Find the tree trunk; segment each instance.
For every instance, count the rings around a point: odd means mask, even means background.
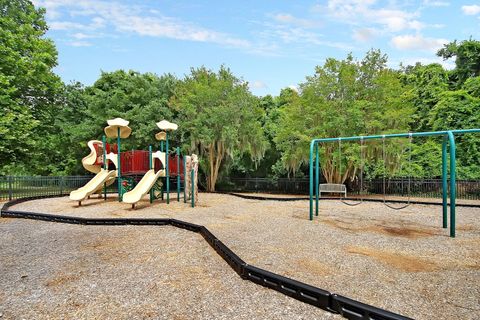
[[[225,150],[223,141],[217,141],[211,143],[207,149],[208,153],[208,158],[209,172],[207,176],[207,191],[214,192],[217,179],[218,179],[218,175],[221,164],[225,155]]]

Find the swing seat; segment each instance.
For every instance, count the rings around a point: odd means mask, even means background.
[[[321,197],[322,192],[325,193],[343,193],[345,198],[347,195],[347,190],[346,185],[342,184],[325,183],[323,184],[319,184],[319,197]]]

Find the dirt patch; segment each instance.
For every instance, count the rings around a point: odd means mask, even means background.
[[[367,226],[358,226],[362,222],[358,221],[356,222],[337,219],[323,219],[321,222],[338,229],[350,232],[356,233],[365,232],[378,233],[383,234],[388,236],[401,237],[413,239],[438,235],[439,233],[433,230],[427,229],[417,226],[391,226],[382,224],[378,224]]]
[[[385,251],[364,247],[349,246],[345,249],[349,253],[364,255],[372,258],[382,263],[393,267],[400,270],[407,272],[428,272],[435,271],[439,269],[438,265],[432,261],[426,259],[395,252]]]
[[[11,218],[1,217],[0,219],[0,223],[8,223],[13,221],[14,219],[15,218]]]
[[[363,228],[355,227],[352,222],[345,221],[341,220],[335,220],[325,219],[320,222],[323,223],[324,223],[335,228],[350,232],[358,232],[365,228]]]
[[[416,238],[432,236],[439,234],[433,230],[423,229],[420,227],[410,227],[406,226],[404,227],[388,226],[380,225],[378,226],[372,226],[364,229],[367,231],[385,234],[390,236],[405,237],[411,239],[416,239]]]
[[[45,282],[46,287],[55,287],[62,286],[68,283],[73,282],[81,278],[82,274],[81,272],[74,274],[63,274],[56,276],[56,277]]]
[[[331,272],[329,267],[323,263],[319,262],[319,261],[308,258],[302,258],[304,259],[299,259],[295,261],[294,265],[297,266],[294,268],[301,268],[305,270],[305,272],[312,273],[316,275],[317,276],[324,276],[330,274]]]
[[[456,226],[456,229],[459,231],[471,231],[478,230],[472,225],[459,225],[461,226]]]

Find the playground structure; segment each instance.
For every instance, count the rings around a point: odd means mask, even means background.
[[[198,159],[197,155],[187,156],[181,156],[179,147],[176,148],[176,154],[170,154],[169,145],[169,134],[177,129],[177,125],[164,120],[156,124],[162,130],[154,136],[159,142],[159,150],[154,152],[151,145],[148,151],[140,150],[121,151],[121,139],[128,138],[132,131],[127,120],[117,118],[107,121],[108,125],[104,130],[105,134],[102,141],[92,140],[87,143],[90,150],[90,154],[82,159],[82,164],[86,170],[96,174],[86,185],[70,193],[70,199],[78,202],[79,206],[93,194],[103,194],[106,201],[107,188],[117,180],[118,200],[132,205],[132,209],[148,193],[150,198],[150,203],[157,199],[166,197],[166,203],[170,203],[170,180],[175,180],[177,192],[177,201],[180,201],[182,185],[184,203],[190,200],[192,208],[198,200],[197,179],[198,171]],[[116,144],[107,144],[107,138],[116,138]]]
[[[315,210],[315,216],[318,216],[319,210],[319,186],[320,182],[319,167],[320,160],[319,151],[319,143],[325,143],[338,142],[340,147],[342,141],[360,141],[362,145],[360,149],[362,153],[362,148],[364,140],[382,139],[383,143],[383,156],[385,159],[385,140],[393,138],[403,138],[408,137],[411,145],[412,138],[416,137],[443,136],[442,153],[442,228],[448,228],[448,193],[450,196],[450,237],[455,237],[456,211],[456,156],[455,135],[471,133],[480,133],[480,129],[467,129],[463,130],[455,130],[428,132],[405,133],[382,135],[360,136],[313,139],[310,144],[309,167],[309,189],[310,193],[309,200],[309,219],[313,220]],[[447,181],[447,145],[449,148],[449,163],[450,169],[449,171],[450,179]],[[385,202],[385,190],[383,202],[389,207],[393,209],[401,209],[406,206],[395,208]],[[384,191],[385,189],[385,174],[384,176]],[[407,204],[410,205],[410,195]],[[363,162],[361,172],[363,176]],[[361,204],[361,201],[354,204],[353,205]],[[449,192],[448,181],[450,185],[450,194]]]

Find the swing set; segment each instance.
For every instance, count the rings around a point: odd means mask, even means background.
[[[384,170],[383,179],[383,203],[388,207],[395,210],[400,210],[408,207],[411,203],[411,175],[408,176],[407,192],[408,196],[407,202],[400,206],[395,206],[386,200],[386,150],[385,143],[386,139],[397,138],[409,138],[408,147],[409,169],[411,169],[411,160],[413,137],[443,136],[442,151],[442,219],[442,228],[448,228],[448,181],[450,184],[450,237],[455,237],[456,209],[456,156],[455,135],[471,133],[480,133],[480,129],[466,129],[464,130],[456,130],[412,133],[405,133],[382,135],[360,136],[329,138],[313,139],[310,144],[309,171],[310,202],[309,209],[309,219],[313,221],[314,213],[318,217],[319,207],[319,174],[320,163],[319,148],[319,143],[325,143],[338,142],[339,150],[339,167],[340,177],[342,172],[341,159],[342,141],[360,141],[360,157],[361,161],[359,179],[360,177],[360,198],[355,202],[348,201],[345,195],[340,198],[343,203],[353,207],[363,203],[362,193],[364,181],[363,180],[365,160],[365,140],[382,139],[382,153]],[[449,147],[449,158],[450,162],[449,181],[447,178],[447,147]]]

